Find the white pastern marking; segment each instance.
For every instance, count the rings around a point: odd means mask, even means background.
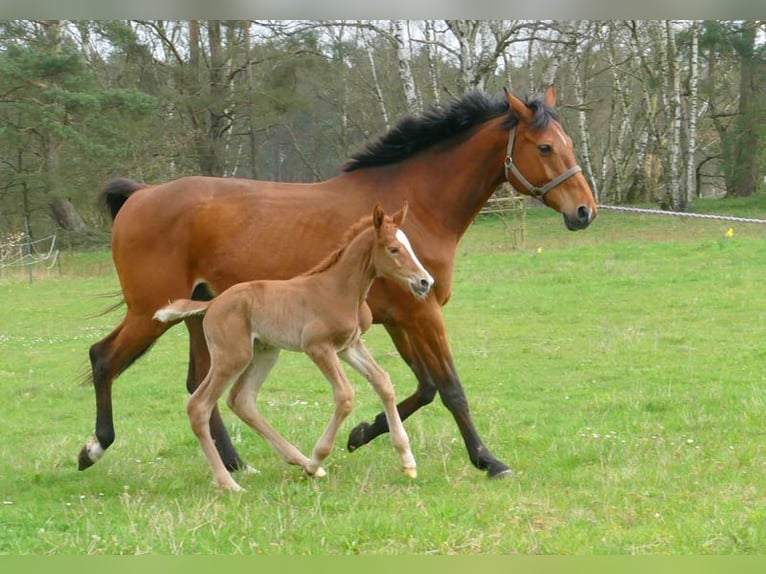
[[[403,244],[409,253],[411,257],[422,271],[424,272],[427,278],[431,285],[435,284],[432,276],[428,272],[418,258],[413,249],[405,233],[399,228],[396,233],[396,237],[399,242]]]
[[[96,436],[92,436],[86,444],[85,448],[89,458],[94,463],[101,458],[105,451],[104,450]]]

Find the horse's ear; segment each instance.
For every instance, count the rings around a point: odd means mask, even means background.
[[[405,201],[401,209],[391,216],[396,226],[400,228],[406,218],[407,213],[408,209],[408,203],[409,202]]]
[[[533,114],[532,110],[521,100],[514,95],[505,87],[503,87],[509,107],[511,111],[520,121],[527,122],[531,121]]]
[[[385,214],[379,202],[377,202],[373,210],[373,223],[376,230],[380,230],[382,226],[385,216]]]
[[[557,95],[555,85],[551,84],[545,89],[544,96],[544,100],[547,106],[553,108],[555,107]]]

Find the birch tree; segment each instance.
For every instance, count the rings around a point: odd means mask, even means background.
[[[672,20],[665,20],[662,28],[666,45],[667,59],[668,66],[667,71],[668,83],[664,86],[668,91],[663,98],[667,103],[668,113],[670,120],[670,132],[668,138],[667,171],[665,175],[666,195],[669,196],[672,208],[677,211],[685,210],[685,194],[681,188],[679,164],[681,153],[681,145],[680,141],[682,118],[680,78],[680,63]]]
[[[411,63],[412,57],[407,30],[407,22],[403,20],[394,20],[392,23],[393,36],[396,48],[397,59],[400,78],[407,108],[410,113],[417,113],[421,108],[412,71],[412,67]]]
[[[698,195],[697,184],[696,156],[697,148],[697,130],[699,67],[699,22],[693,22],[691,28],[690,65],[689,91],[687,121],[688,125],[687,132],[687,145],[685,165],[686,184],[685,182],[686,199],[685,203],[688,207],[693,201],[694,197]]]

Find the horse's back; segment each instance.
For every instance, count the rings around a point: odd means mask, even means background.
[[[235,283],[257,279],[285,279],[306,271],[336,246],[349,222],[357,219],[368,201],[357,194],[346,194],[327,182],[315,184],[293,184],[242,179],[190,176],[135,191],[117,213],[112,232],[113,258],[127,299],[152,295],[153,299],[189,296],[194,284],[206,283],[215,294]],[[147,272],[156,275],[153,292],[146,286]]]

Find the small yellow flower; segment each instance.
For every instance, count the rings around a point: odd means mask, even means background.
[[[724,236],[728,238],[729,238],[733,237],[734,233],[734,232],[733,228],[728,228],[725,233]]]
[[[538,255],[543,253],[543,249],[542,247],[538,247],[536,251]]]

